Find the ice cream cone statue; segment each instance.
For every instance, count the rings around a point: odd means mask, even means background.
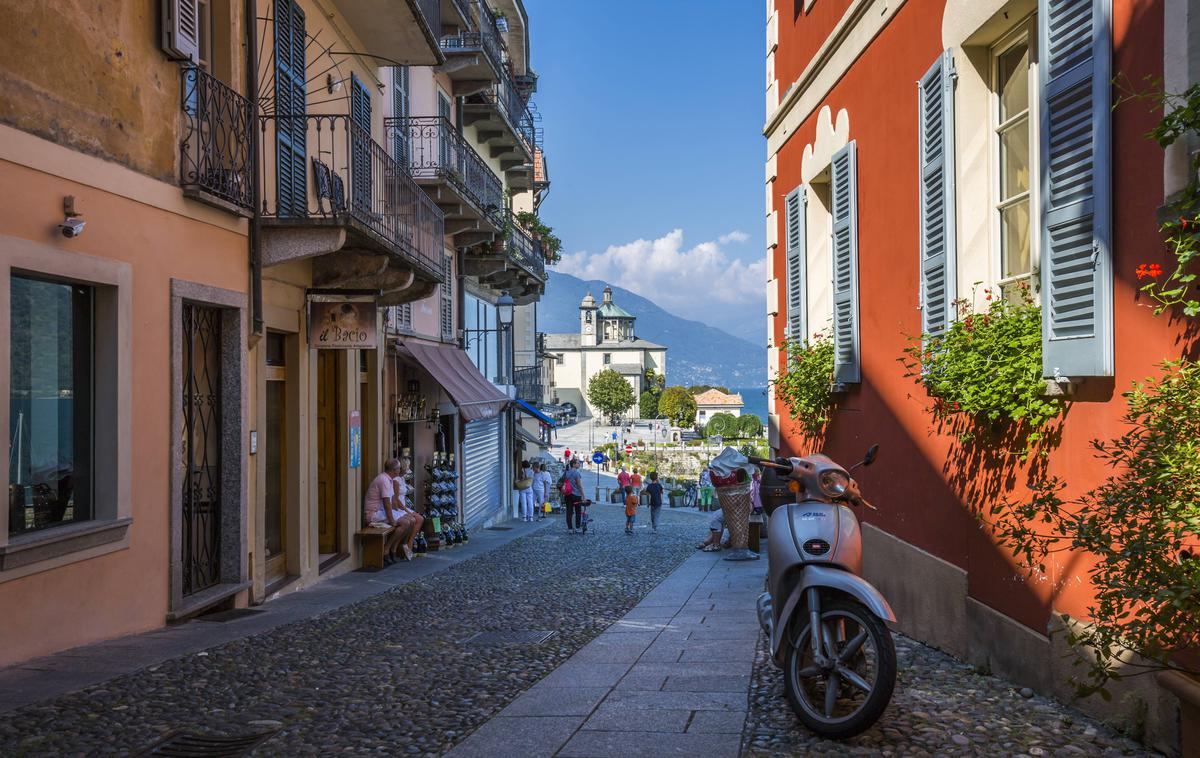
[[[725,524],[730,533],[730,549],[725,556],[725,560],[754,560],[760,556],[748,549],[749,533],[749,517],[752,510],[752,479],[753,467],[745,456],[732,447],[727,447],[711,463],[711,479],[724,515]]]

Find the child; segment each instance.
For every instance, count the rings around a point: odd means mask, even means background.
[[[649,505],[651,518],[652,530],[657,533],[659,517],[662,506],[663,487],[658,480],[658,475],[656,471],[652,471],[648,474],[649,484],[645,490],[648,494],[649,498]]]
[[[632,485],[628,485],[624,487],[625,497],[625,508],[626,518],[625,533],[629,535],[633,534],[636,510],[638,503],[638,497],[634,494]]]

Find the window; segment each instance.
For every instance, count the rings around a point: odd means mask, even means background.
[[[14,274],[11,279],[11,384],[9,494],[9,536],[93,519],[93,405],[93,289],[87,286]]]
[[[554,356],[556,365],[563,365],[565,361],[564,354],[559,353]]]
[[[603,353],[603,364],[607,366],[611,364],[612,360],[612,353]]]
[[[1035,165],[1031,135],[1030,100],[1031,62],[1030,37],[1027,25],[1023,26],[992,49],[992,61],[994,103],[993,133],[996,173],[994,182],[996,241],[999,264],[998,285],[1006,297],[1015,298],[1021,282],[1033,287],[1034,251],[1031,242],[1031,193],[1030,166]]]

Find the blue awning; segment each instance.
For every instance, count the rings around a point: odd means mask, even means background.
[[[528,402],[518,399],[514,401],[524,411],[536,418],[543,424],[550,427],[555,427],[556,423]]]

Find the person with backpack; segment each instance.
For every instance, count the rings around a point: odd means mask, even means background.
[[[577,529],[581,529],[581,511],[580,504],[583,499],[584,489],[578,459],[572,459],[560,482],[559,486],[564,499],[567,526],[569,534],[575,534]]]

